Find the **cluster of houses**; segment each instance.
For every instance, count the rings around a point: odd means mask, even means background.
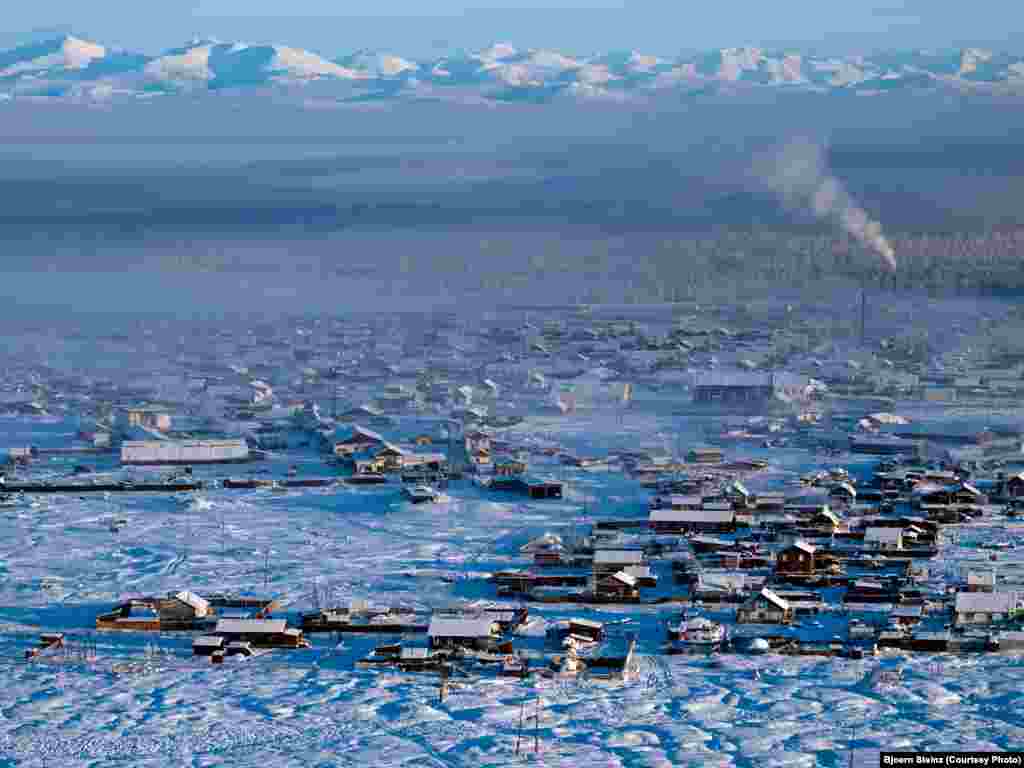
[[[737,307],[680,303],[665,308],[597,307],[499,312],[471,324],[454,317],[292,318],[240,328],[213,326],[194,329],[187,344],[182,334],[111,332],[98,341],[130,358],[144,347],[164,361],[161,367],[110,374],[68,373],[31,364],[11,369],[0,399],[0,411],[22,415],[56,412],[79,420],[75,449],[109,452],[124,466],[219,464],[257,461],[270,452],[317,450],[357,481],[444,481],[472,473],[487,492],[540,500],[564,498],[563,481],[537,473],[537,464],[558,462],[568,472],[618,470],[651,491],[648,505],[568,536],[545,535],[522,548],[523,568],[493,574],[498,598],[549,603],[662,604],[727,607],[737,626],[790,627],[827,610],[885,606],[889,625],[873,627],[876,640],[913,648],[915,630],[932,633],[919,647],[935,648],[935,634],[979,626],[1012,633],[1021,615],[1023,589],[978,563],[956,584],[933,576],[945,526],[1014,515],[1024,496],[1021,432],[995,422],[941,429],[887,413],[878,402],[893,396],[921,399],[922,404],[1010,399],[1024,389],[1024,358],[977,359],[933,354],[889,338],[851,348],[837,344],[800,309],[775,318],[755,318]],[[728,414],[743,418],[677,456],[647,448],[589,457],[502,436],[502,428],[539,414],[552,419],[599,407],[620,413],[644,396],[670,397],[683,414]],[[130,600],[96,620],[101,629],[200,631],[195,650],[216,657],[271,647],[303,647],[309,628],[342,623],[338,615],[293,628],[260,606],[240,616],[208,597],[182,591],[165,597]],[[457,648],[502,655],[525,616],[517,609],[489,609],[466,613],[435,612],[424,623],[427,645],[399,649],[400,664],[427,664]],[[787,445],[886,456],[871,479],[859,482],[842,471],[818,473],[797,486],[752,492],[745,480],[766,467],[764,459],[727,460],[747,442],[768,450]],[[581,643],[599,631],[579,618],[561,639]],[[429,416],[444,430],[411,432],[400,426],[416,416]],[[10,461],[24,466],[40,454],[26,447],[7,453]],[[819,407],[838,398],[859,399],[866,407]],[[530,462],[539,450],[552,462]]]
[[[806,616],[838,611],[845,615],[862,611],[888,618],[889,626],[872,625],[871,641],[913,649],[935,650],[934,630],[926,641],[917,636],[936,623],[946,648],[969,649],[961,634],[979,628],[998,632],[1008,642],[1019,642],[1024,624],[1024,584],[997,582],[994,571],[982,564],[969,569],[962,581],[947,581],[933,572],[946,524],[978,518],[999,520],[1015,512],[991,500],[1014,500],[1022,484],[1018,474],[990,484],[989,497],[954,469],[923,466],[907,462],[885,462],[862,487],[842,469],[807,476],[802,487],[780,492],[750,493],[741,481],[719,482],[711,489],[707,479],[666,479],[654,487],[647,519],[599,520],[584,533],[565,539],[551,532],[528,542],[521,550],[528,567],[493,574],[498,594],[543,602],[638,604],[655,605],[678,601],[716,611],[728,611],[736,625],[799,627]],[[977,649],[991,649],[999,644],[989,636]],[[867,637],[864,626],[851,633]],[[778,631],[761,627],[767,637]]]

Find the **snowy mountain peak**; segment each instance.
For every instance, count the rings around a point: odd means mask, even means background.
[[[421,68],[418,64],[391,53],[362,50],[354,53],[349,56],[336,60],[337,64],[371,78],[382,78],[397,77],[405,73],[411,73]]]
[[[83,69],[96,59],[101,59],[108,54],[104,46],[72,36],[67,35],[56,38],[20,47],[0,54],[0,78],[7,78],[19,75],[38,74],[54,70],[72,70]]]
[[[496,43],[477,54],[481,60],[498,61],[514,57],[518,54],[518,50],[512,45],[505,43]]]
[[[477,104],[495,101],[541,103],[555,98],[608,99],[618,102],[646,100],[661,92],[681,91],[696,96],[735,98],[762,88],[783,88],[813,93],[846,92],[864,96],[909,89],[942,89],[985,91],[1005,97],[1024,97],[1024,56],[975,48],[941,51],[903,50],[856,56],[823,56],[751,46],[727,47],[672,58],[630,50],[578,57],[552,48],[519,48],[500,41],[478,51],[457,53],[431,60],[415,61],[392,51],[359,50],[347,56],[332,59],[301,48],[198,38],[154,56],[117,51],[66,33],[0,52],[0,100],[9,101],[23,96],[73,99],[146,97],[182,91],[298,86],[319,80],[318,95],[335,94],[339,103],[423,97]]]

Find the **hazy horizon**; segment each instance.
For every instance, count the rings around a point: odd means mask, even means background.
[[[945,0],[873,0],[857,3],[797,1],[775,6],[747,0],[725,6],[707,5],[696,8],[650,0],[562,0],[554,7],[535,2],[507,5],[489,0],[442,0],[426,7],[406,0],[374,5],[353,4],[343,10],[324,0],[296,0],[285,9],[269,0],[190,0],[165,7],[147,7],[144,21],[126,1],[112,0],[86,6],[66,0],[47,0],[9,9],[0,46],[7,47],[57,31],[92,37],[106,44],[153,53],[172,48],[196,36],[259,44],[280,43],[308,48],[332,57],[360,49],[384,49],[419,57],[506,41],[525,47],[554,47],[584,54],[604,50],[636,49],[666,55],[687,51],[739,46],[788,47],[826,50],[841,54],[911,48],[989,47],[1024,48],[1023,15],[1021,7],[1002,0],[984,0],[968,5]]]

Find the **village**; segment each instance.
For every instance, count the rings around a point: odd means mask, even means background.
[[[982,360],[905,347],[888,337],[816,338],[812,320],[792,311],[774,319],[746,310],[674,305],[661,307],[514,309],[475,325],[455,317],[433,316],[431,323],[295,321],[284,341],[280,329],[215,334],[208,357],[173,339],[163,374],[123,371],[121,380],[9,365],[4,399],[5,422],[23,443],[8,447],[0,495],[0,513],[14,548],[4,554],[0,590],[20,629],[2,633],[5,652],[27,664],[64,665],[83,647],[125,670],[135,668],[152,642],[167,649],[178,665],[284,664],[299,669],[331,657],[349,675],[399,675],[433,680],[442,702],[453,687],[487,679],[640,685],[668,659],[817,658],[867,662],[940,655],[1013,656],[1024,648],[1024,433],[1012,406],[1024,381],[1024,360],[989,346]],[[116,340],[161,357],[160,339],[143,335]],[[67,549],[64,559],[32,555],[53,547]]]

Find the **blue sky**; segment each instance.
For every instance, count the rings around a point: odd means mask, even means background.
[[[1024,49],[1024,3],[1014,0],[687,0],[505,0],[195,0],[158,3],[131,0],[38,0],[8,4],[0,44],[6,47],[46,29],[62,28],[112,44],[156,52],[198,35],[251,42],[278,42],[310,48],[334,56],[359,48],[390,48],[409,55],[426,55],[448,49],[481,47],[496,40],[526,46],[558,47],[578,54],[623,47],[659,53],[737,45],[793,45],[843,53],[907,47],[985,46],[1017,50]]]

